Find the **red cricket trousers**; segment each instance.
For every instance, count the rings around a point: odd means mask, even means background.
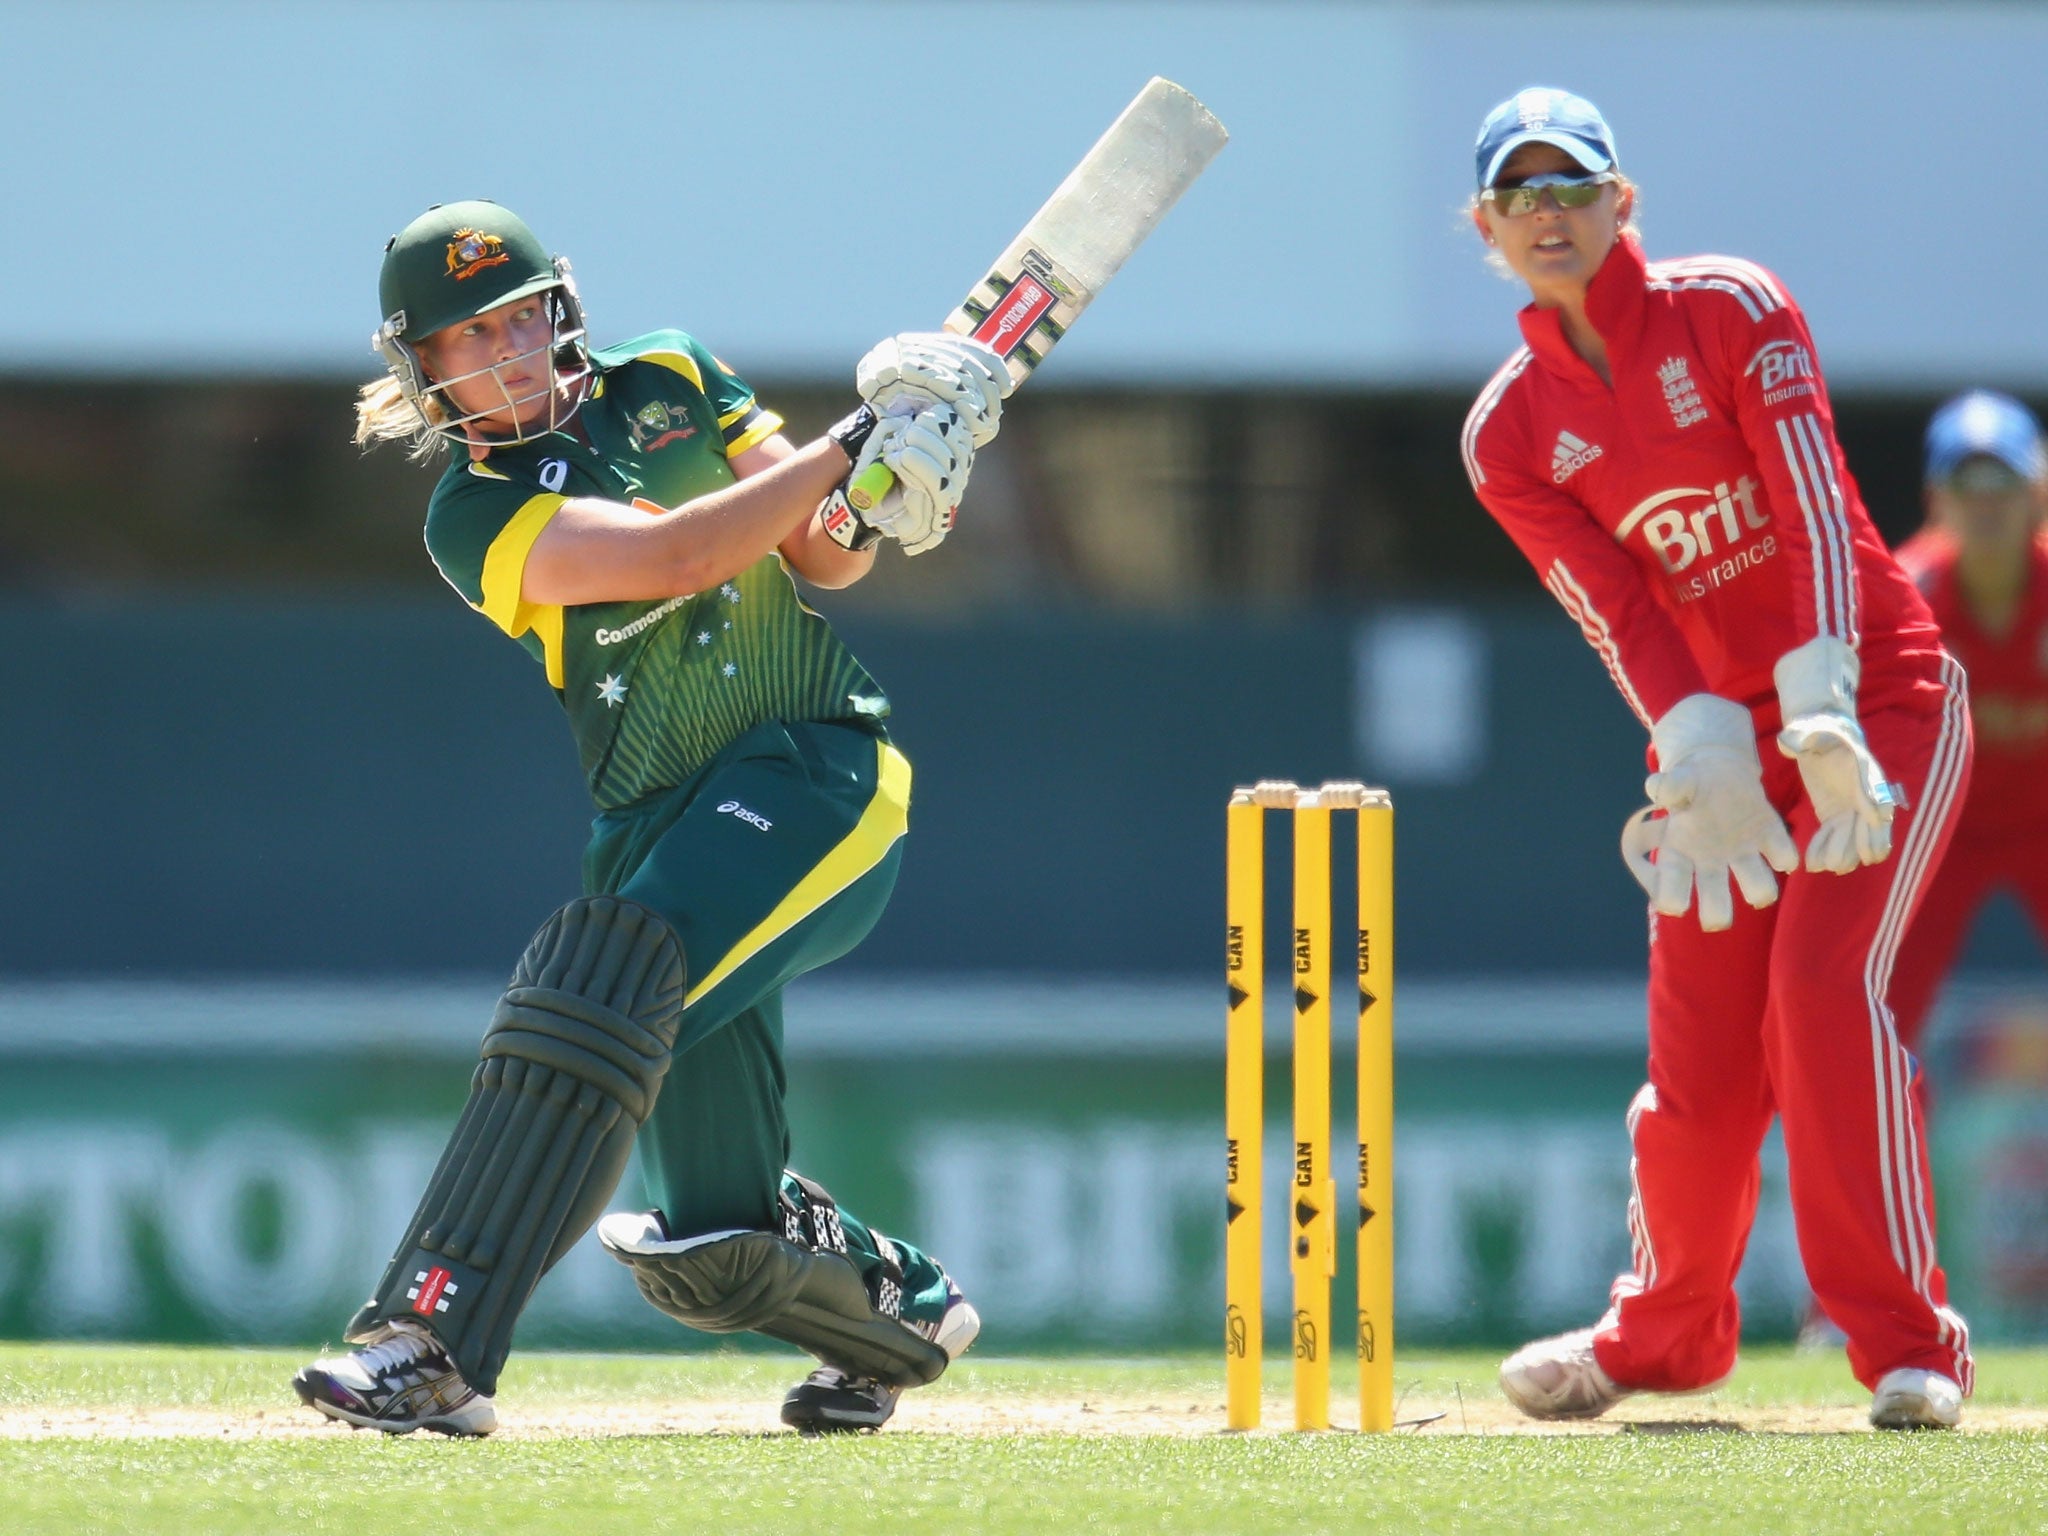
[[[1782,1120],[1796,1233],[1811,1287],[1828,1316],[1847,1334],[1850,1367],[1866,1388],[1895,1367],[1934,1369],[1971,1388],[1967,1328],[1946,1305],[1946,1282],[1935,1256],[1933,1197],[1916,1065],[1896,1033],[1887,995],[1897,949],[1952,831],[1967,783],[1972,744],[1961,668],[1942,656],[1939,686],[1923,690],[1924,705],[1873,710],[1862,722],[1873,755],[1909,799],[1894,823],[1891,857],[1847,875],[1799,871],[1782,878],[1779,902],[1759,912],[1737,898],[1732,929],[1704,934],[1694,914],[1652,918],[1648,1003],[1649,1079],[1630,1106],[1632,1271],[1617,1278],[1593,1347],[1604,1370],[1622,1386],[1675,1392],[1712,1385],[1734,1368],[1740,1338],[1735,1282],[1759,1197],[1759,1148],[1774,1112]],[[1759,742],[1766,789],[1803,851],[1817,826],[1795,766],[1766,734]]]

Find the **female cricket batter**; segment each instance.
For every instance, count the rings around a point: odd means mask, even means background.
[[[1849,1339],[1848,1357],[1880,1427],[1953,1426],[1972,1377],[1964,1322],[1945,1305],[1914,1063],[1897,1037],[1886,995],[1897,946],[1952,827],[1972,750],[1963,682],[1918,594],[1883,549],[1842,458],[1806,324],[1781,284],[1765,269],[1727,256],[1647,262],[1632,224],[1637,190],[1620,172],[1610,128],[1590,102],[1560,90],[1528,89],[1495,108],[1479,133],[1474,226],[1533,300],[1519,315],[1525,342],[1478,396],[1463,433],[1465,463],[1477,493],[1584,633],[1651,737],[1650,805],[1626,829],[1624,855],[1651,895],[1648,1081],[1631,1105],[1633,1262],[1597,1326],[1529,1344],[1502,1365],[1503,1391],[1535,1418],[1594,1417],[1632,1391],[1684,1392],[1714,1385],[1734,1368],[1740,1334],[1735,1279],[1758,1199],[1758,1149],[1774,1111],[1783,1122],[1798,1240],[1815,1294]]]
[[[783,1421],[809,1431],[879,1427],[905,1387],[934,1379],[977,1335],[978,1317],[933,1258],[864,1225],[814,1183],[788,1171],[780,992],[789,980],[850,950],[875,922],[895,881],[911,771],[884,731],[885,696],[797,591],[790,573],[831,589],[860,579],[884,536],[917,554],[946,536],[979,443],[994,436],[1009,375],[991,351],[951,335],[907,335],[879,345],[859,366],[865,404],[819,440],[797,448],[734,372],[692,336],[669,330],[592,352],[570,271],[506,208],[475,200],[430,208],[386,246],[376,343],[390,374],[361,392],[357,437],[455,449],[428,506],[425,540],[449,585],[532,656],[563,703],[597,810],[579,898],[553,915],[528,947],[486,1034],[468,1105],[379,1288],[345,1331],[354,1352],[315,1361],[293,1379],[301,1399],[328,1416],[391,1432],[490,1433],[496,1380],[532,1285],[602,1213],[637,1138],[656,1210],[606,1218],[599,1237],[657,1308],[707,1332],[756,1330],[809,1349],[823,1364],[784,1401]],[[878,463],[898,482],[866,515],[854,512],[843,487]]]
[[[2040,938],[2048,943],[2048,532],[2048,461],[2039,424],[2025,406],[2006,395],[1977,390],[1946,402],[1928,423],[1925,448],[1926,527],[1897,552],[1940,624],[1946,646],[1968,670],[1977,756],[1956,831],[1901,949],[1891,996],[1900,1036],[1910,1049],[1917,1046],[1936,989],[1953,962],[1969,925],[1995,889],[2009,888],[2026,909]]]

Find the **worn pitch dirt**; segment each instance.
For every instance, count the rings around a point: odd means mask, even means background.
[[[1708,1398],[1629,1401],[1595,1422],[1541,1424],[1524,1418],[1487,1389],[1441,1398],[1410,1393],[1398,1406],[1400,1420],[1444,1416],[1396,1433],[1434,1435],[1825,1434],[1870,1433],[1861,1406],[1751,1405]],[[885,1433],[963,1436],[1052,1435],[1115,1436],[1191,1436],[1223,1433],[1221,1396],[987,1394],[938,1388],[909,1394]],[[238,1440],[344,1436],[356,1432],[287,1401],[272,1409],[244,1412],[199,1407],[123,1406],[64,1407],[0,1406],[0,1439],[78,1438],[135,1439],[175,1437]],[[660,1435],[786,1435],[773,1399],[678,1398],[668,1402],[637,1397],[615,1402],[502,1402],[497,1439],[595,1438]],[[2048,1408],[1966,1407],[1962,1432],[2048,1431]],[[1286,1432],[1291,1411],[1285,1398],[1267,1398],[1263,1433]]]

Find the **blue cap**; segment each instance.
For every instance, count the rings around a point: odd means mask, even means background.
[[[1508,157],[1521,145],[1533,142],[1549,143],[1565,151],[1589,173],[1605,172],[1618,164],[1613,133],[1597,108],[1582,96],[1552,88],[1530,86],[1497,106],[1483,123],[1476,145],[1478,185],[1482,191],[1493,185]]]
[[[1941,406],[1930,421],[1925,438],[1925,479],[1932,484],[1950,479],[1965,460],[1983,455],[2002,463],[2023,479],[2032,480],[2048,475],[2048,454],[2044,452],[2041,426],[2026,406],[2006,394],[1980,390],[1957,396]]]

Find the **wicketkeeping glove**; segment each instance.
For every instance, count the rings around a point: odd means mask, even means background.
[[[1015,386],[1007,366],[992,347],[972,338],[942,331],[903,333],[877,344],[857,364],[856,385],[862,397],[884,413],[905,398],[920,404],[937,401],[953,407],[967,427],[977,450],[995,438],[999,428],[1003,401]]]
[[[1779,891],[1772,869],[1786,874],[1798,866],[1798,853],[1787,829],[1763,791],[1751,717],[1744,707],[1710,694],[1695,694],[1680,701],[1653,725],[1652,735],[1660,770],[1647,778],[1644,790],[1652,802],[1626,823],[1621,844],[1624,862],[1663,915],[1681,916],[1698,900],[1698,920],[1703,931],[1721,931],[1733,925],[1730,876],[1750,906],[1760,908],[1774,903]]]
[[[1855,653],[1840,640],[1822,635],[1784,654],[1773,669],[1784,724],[1777,738],[1780,750],[1796,763],[1819,825],[1806,850],[1805,867],[1816,872],[1848,873],[1861,866],[1882,862],[1891,850],[1891,822],[1905,799],[1899,787],[1890,783],[1870,752],[1856,715],[1856,693],[1861,670]]]

